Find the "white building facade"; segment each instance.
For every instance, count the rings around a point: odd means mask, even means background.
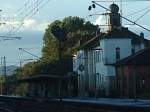
[[[115,66],[114,65],[117,61],[122,59],[130,55],[133,53],[145,48],[146,44],[145,43],[144,34],[139,35],[135,34],[127,29],[119,25],[122,25],[117,23],[121,21],[115,18],[112,17],[113,13],[114,12],[116,16],[120,16],[117,9],[117,15],[113,10],[111,13],[110,20],[110,27],[108,32],[99,35],[90,40],[82,46],[81,50],[78,51],[76,56],[74,60],[74,71],[75,71],[79,74],[78,77],[78,90],[79,96],[85,97],[89,96],[93,97],[106,96],[115,96],[116,84],[115,78],[116,74]],[[111,5],[111,10],[114,9],[113,7],[117,8],[118,6],[114,4]],[[115,23],[114,21],[119,21]]]

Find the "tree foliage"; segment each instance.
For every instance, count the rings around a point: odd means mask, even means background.
[[[89,21],[85,22],[83,18],[75,17],[70,17],[72,16],[64,18],[62,21],[57,20],[50,24],[46,30],[45,33],[43,41],[44,41],[44,45],[42,51],[43,55],[43,59],[50,62],[56,60],[58,60],[58,42],[57,38],[53,35],[52,31],[52,27],[60,26],[63,30],[64,29],[66,36],[66,40],[64,42],[64,46],[63,53],[64,51],[64,56],[66,55],[70,55],[76,51],[77,47],[81,46],[80,45],[80,42],[81,40],[84,41],[91,39],[96,33],[98,29],[98,26],[94,25],[90,22]]]

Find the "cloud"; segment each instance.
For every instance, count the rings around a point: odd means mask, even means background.
[[[24,22],[23,26],[28,27],[33,26],[31,25],[36,25],[36,21],[33,19],[27,19],[29,20],[24,20]]]
[[[99,16],[93,24],[98,25],[99,25],[102,32],[106,32],[108,29],[108,25],[107,27],[108,23],[107,25],[105,16],[101,16],[103,15]]]
[[[49,23],[47,22],[40,22],[34,19],[25,19],[23,22],[19,21],[5,21],[5,24],[0,26],[1,30],[0,32],[10,32],[8,31],[17,32],[21,32],[19,31],[24,32],[30,32],[35,31],[33,32],[37,31],[44,32],[45,30],[45,29]]]
[[[99,16],[94,23],[96,25],[106,25],[106,21],[104,17],[105,16]]]
[[[45,30],[45,29],[49,23],[47,22],[41,22],[37,21],[34,19],[28,19],[24,20],[24,21],[20,30],[23,31],[37,31],[44,32]]]

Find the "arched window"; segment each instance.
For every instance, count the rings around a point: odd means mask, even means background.
[[[120,60],[120,48],[118,46],[116,49],[116,61]]]

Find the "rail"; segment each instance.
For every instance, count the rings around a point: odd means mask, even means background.
[[[46,99],[40,98],[34,98],[18,97],[14,97],[0,96],[0,109],[6,108],[12,110],[9,112],[21,112],[19,111],[28,112],[150,112],[150,101],[146,100],[140,100],[136,102],[133,101],[135,100],[125,99],[127,100],[117,99],[95,99],[73,99],[58,99],[44,98]]]

